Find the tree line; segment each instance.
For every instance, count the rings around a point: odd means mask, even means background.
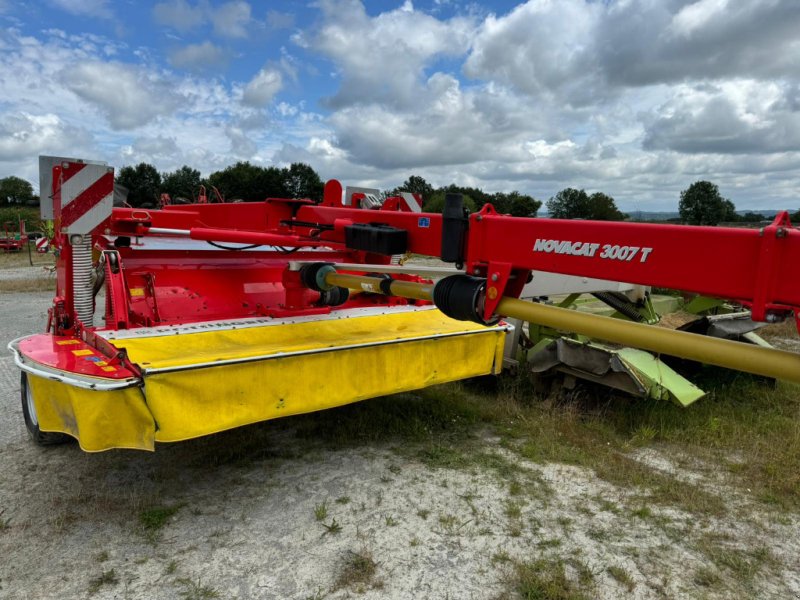
[[[129,190],[128,203],[135,207],[154,207],[159,205],[161,194],[166,193],[175,201],[195,202],[202,185],[211,198],[218,191],[226,201],[256,201],[271,197],[308,198],[318,202],[322,199],[324,185],[316,170],[304,163],[292,163],[289,167],[261,166],[241,161],[203,178],[198,170],[185,165],[174,171],[161,173],[153,165],[143,162],[136,165],[121,167],[115,181]],[[479,188],[452,184],[435,188],[421,176],[411,175],[401,186],[383,192],[384,198],[403,191],[420,194],[424,201],[423,208],[426,212],[442,212],[446,193],[463,194],[465,207],[472,211],[480,210],[486,203],[491,203],[499,213],[523,217],[535,217],[544,203],[518,191],[490,193]],[[717,184],[702,180],[693,183],[680,193],[679,208],[680,222],[693,225],[716,225],[720,223],[758,223],[766,218],[755,211],[738,214],[732,201],[721,196]],[[601,192],[589,194],[583,189],[565,188],[545,202],[550,218],[616,221],[629,219],[628,215],[618,209],[614,198]],[[39,199],[29,182],[15,175],[0,179],[0,205],[38,205]],[[793,222],[800,223],[800,210],[790,216]]]
[[[288,167],[262,167],[246,162],[240,162],[210,174],[207,178],[201,177],[200,171],[185,165],[175,171],[160,173],[153,165],[142,162],[137,165],[121,167],[116,177],[116,183],[128,189],[127,201],[132,207],[158,206],[161,194],[169,194],[172,200],[195,201],[202,185],[211,197],[215,188],[226,201],[259,201],[269,197],[309,198],[318,201],[322,199],[323,183],[314,169],[304,163],[293,163]]]

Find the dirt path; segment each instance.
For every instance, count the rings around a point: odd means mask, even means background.
[[[379,435],[372,441],[337,448],[308,434],[320,423],[334,430],[349,408],[296,419],[279,420],[190,442],[159,446],[155,454],[121,451],[90,455],[71,445],[40,449],[28,441],[21,416],[17,370],[4,348],[8,339],[40,329],[49,294],[5,294],[0,299],[0,503],[0,599],[133,598],[282,598],[421,598],[484,599],[512,597],[520,582],[519,565],[527,565],[536,573],[561,569],[586,598],[787,598],[800,597],[800,523],[796,515],[769,515],[708,471],[686,470],[656,449],[631,454],[648,467],[699,483],[726,502],[722,516],[702,516],[642,502],[642,490],[616,488],[579,467],[528,463],[507,450],[490,430],[476,428],[469,449],[484,457],[480,463],[452,464],[415,449],[414,442]],[[406,394],[391,402],[416,407],[421,399]]]

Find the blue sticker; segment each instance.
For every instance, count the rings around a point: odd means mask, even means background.
[[[93,356],[87,356],[83,358],[85,360],[93,362],[101,362],[103,359],[101,357]]]
[[[418,222],[418,227],[423,228],[429,228],[430,226],[430,218],[428,217],[419,217]]]

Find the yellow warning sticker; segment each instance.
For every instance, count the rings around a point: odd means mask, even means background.
[[[66,340],[61,340],[56,342],[57,345],[61,345],[62,346],[67,345],[71,345],[80,344],[81,342],[80,340],[74,339],[70,339]]]
[[[130,296],[133,297],[143,297],[145,294],[145,289],[143,288],[130,288]]]
[[[114,367],[110,366],[103,366],[105,367],[101,367],[103,371],[108,372],[114,372],[118,370]]]
[[[79,350],[74,350],[72,351],[73,355],[78,356],[86,356],[93,355],[93,351],[90,349],[81,349]]]
[[[94,361],[97,366],[101,366],[102,367],[107,365],[107,362],[100,360],[96,360],[98,361]]]

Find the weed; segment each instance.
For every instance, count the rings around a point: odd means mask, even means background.
[[[323,600],[327,595],[320,586],[314,593],[309,595],[304,598],[304,600]]]
[[[115,585],[120,581],[114,569],[111,569],[103,572],[100,575],[90,580],[88,590],[90,594],[93,594],[100,590],[104,585]]]
[[[177,571],[178,563],[176,560],[171,560],[168,564],[165,569],[165,574],[169,575],[173,574]]]
[[[391,515],[386,515],[385,518],[385,524],[390,527],[393,527],[398,525],[399,523],[395,517]]]
[[[182,507],[182,505],[172,505],[174,506],[154,507],[142,511],[139,515],[140,522],[144,529],[149,532],[156,532],[165,526],[169,519],[177,513]]]
[[[391,464],[386,468],[392,473],[396,475],[400,474],[401,471],[401,467],[395,464]]]
[[[607,572],[618,582],[624,586],[631,593],[635,587],[635,583],[633,579],[626,569],[615,565],[612,565],[607,568]]]
[[[3,515],[5,511],[5,509],[1,510],[0,511],[0,532],[7,531],[10,527],[11,518],[4,518]]]
[[[420,545],[421,541],[415,536],[410,540],[409,545],[412,547],[416,547]]]
[[[653,516],[652,510],[648,506],[643,506],[638,508],[631,511],[631,515],[637,518],[643,519],[647,519]]]
[[[330,524],[325,524],[323,521],[322,525],[325,529],[323,535],[328,534],[337,534],[341,532],[342,526],[337,522],[335,518],[333,518]]]
[[[728,569],[739,580],[746,583],[751,581],[760,572],[764,569],[773,569],[779,565],[779,561],[768,548],[761,546],[753,548],[743,549],[720,543],[714,535],[707,535],[699,541],[698,548],[706,556],[720,569]]]
[[[564,530],[569,530],[574,521],[570,518],[565,516],[560,516],[555,520]]]
[[[95,561],[101,563],[106,561],[109,559],[109,555],[107,551],[102,551],[95,555]]]
[[[540,548],[553,548],[558,547],[562,545],[562,540],[557,538],[550,538],[539,541],[536,545]]]
[[[703,587],[713,587],[717,585],[721,582],[721,578],[717,571],[712,568],[704,566],[700,566],[695,572],[693,579],[694,583]]]
[[[513,496],[521,495],[522,491],[522,485],[518,481],[514,480],[509,485],[509,494]]]
[[[518,594],[524,599],[537,600],[587,600],[588,596],[571,581],[567,578],[564,562],[557,559],[540,559],[533,562],[521,563],[517,565],[513,586]]]
[[[492,564],[504,563],[508,563],[512,560],[510,555],[506,550],[501,550],[492,555],[491,560]]]
[[[449,534],[452,534],[463,525],[458,518],[454,515],[448,514],[443,514],[439,516],[438,520],[444,531]]]
[[[510,519],[519,519],[521,516],[521,505],[516,502],[507,502],[505,509],[505,515]]]
[[[369,552],[363,550],[357,553],[350,551],[344,561],[334,584],[334,590],[338,590],[344,588],[351,588],[358,592],[363,592],[370,588],[379,587],[381,586],[380,582],[376,582],[375,577],[378,565]]]
[[[322,521],[327,518],[328,514],[327,502],[323,501],[322,503],[315,505],[314,511],[315,519],[318,521]]]
[[[416,514],[421,518],[424,520],[426,520],[430,514],[430,510],[426,509],[419,509]]]
[[[181,597],[185,600],[210,600],[219,598],[219,593],[212,587],[201,584],[199,578],[196,582],[187,578],[181,578],[176,581],[185,588],[181,592]]]
[[[344,505],[348,504],[351,500],[349,496],[343,496],[336,499],[335,502],[338,504]]]

